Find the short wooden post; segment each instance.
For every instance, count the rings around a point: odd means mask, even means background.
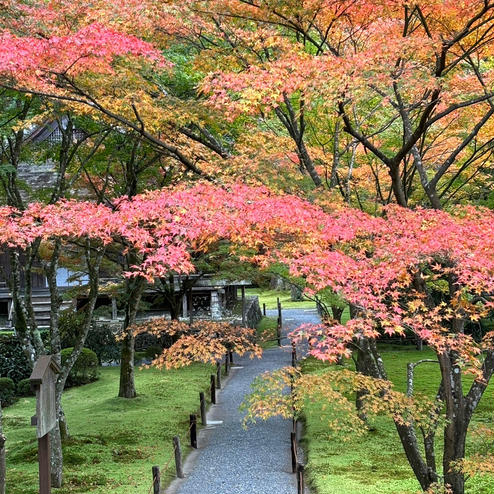
[[[228,351],[225,355],[225,375],[228,375],[229,373],[229,356]]]
[[[230,364],[233,364],[233,351],[229,351],[229,360]]]
[[[296,436],[296,432],[291,432],[290,434],[291,450],[292,470],[293,473],[296,473],[297,469],[297,449]]]
[[[200,400],[200,406],[201,422],[203,426],[207,426],[206,411],[206,404],[204,392],[200,392],[199,394]]]
[[[50,432],[56,425],[57,420],[55,398],[55,390],[56,374],[60,372],[59,367],[53,359],[51,355],[41,355],[35,363],[32,373],[30,377],[31,389],[36,391],[36,415],[31,418],[31,424],[37,427],[36,433],[38,440],[39,485],[39,494],[50,494],[51,490],[50,447]]]
[[[304,467],[301,463],[297,463],[296,469],[297,479],[297,490],[298,494],[304,494]]]
[[[281,342],[282,324],[282,320],[281,305],[279,297],[277,297],[277,307],[278,311],[277,326],[277,340],[278,346],[281,346]]]
[[[176,474],[178,478],[184,478],[183,468],[182,463],[182,454],[180,440],[179,436],[174,436],[173,439],[174,450],[175,460],[176,470]]]
[[[190,443],[191,447],[197,449],[197,419],[195,414],[190,414]]]
[[[217,389],[221,389],[221,363],[219,362],[217,362],[216,377],[216,387]]]
[[[50,448],[50,441],[49,434],[47,434],[38,439],[38,452],[39,472],[39,476],[40,494],[51,494],[51,485]]]
[[[153,485],[153,494],[160,494],[161,489],[160,472],[160,467],[158,466],[154,466],[152,467]]]
[[[210,385],[210,396],[211,402],[212,404],[216,404],[216,380],[215,375],[211,375],[210,380],[211,384]]]
[[[295,343],[292,340],[291,346],[292,344],[292,367],[294,367],[295,368],[297,364],[296,347]]]
[[[263,316],[266,316],[266,303],[263,303]]]
[[[242,312],[242,326],[245,326],[246,324],[246,303],[245,292],[245,288],[243,285],[241,288]]]

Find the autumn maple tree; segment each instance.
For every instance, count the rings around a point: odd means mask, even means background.
[[[220,137],[221,132],[211,130],[220,116],[204,109],[204,105],[195,97],[182,97],[174,86],[174,64],[163,52],[173,44],[162,28],[168,19],[166,5],[159,2],[149,4],[144,9],[142,3],[130,1],[112,2],[39,2],[12,2],[7,5],[0,21],[3,48],[0,57],[1,87],[49,99],[80,114],[88,115],[142,136],[168,163],[169,167],[177,166],[190,175],[210,177],[219,170],[229,154]]]
[[[327,216],[312,238],[311,245],[302,245],[299,251],[290,244],[286,253],[282,247],[276,250],[275,259],[287,263],[293,275],[303,277],[312,293],[330,288],[354,308],[353,317],[345,324],[331,323],[301,326],[293,334],[294,342],[308,339],[313,357],[336,363],[341,356],[350,357],[355,351],[358,371],[367,378],[378,379],[374,385],[351,381],[347,391],[366,391],[360,396],[363,408],[383,411],[381,400],[389,401],[389,409],[410,464],[424,491],[441,482],[455,494],[463,494],[465,479],[463,469],[467,432],[473,414],[494,372],[494,350],[491,331],[480,337],[474,337],[466,328],[467,323],[487,317],[493,310],[493,259],[491,255],[494,239],[488,226],[493,220],[492,211],[461,207],[453,215],[432,210],[409,210],[396,206],[386,208],[384,218],[367,217],[356,211],[346,210]],[[382,381],[387,379],[386,370],[375,343],[382,336],[413,334],[435,351],[442,381],[427,412],[429,420],[427,427],[419,424],[419,415],[412,411],[409,398],[413,393],[413,368],[409,380],[409,396],[394,400],[392,389],[383,393]],[[442,445],[442,467],[436,464],[437,431],[441,423],[445,429]],[[278,413],[275,399],[271,404],[265,401],[258,411],[262,414]],[[301,378],[300,394],[306,390],[311,376]],[[275,391],[280,388],[280,379],[269,377]],[[473,383],[466,388],[465,376],[473,376]],[[340,390],[327,391],[326,398],[334,397]],[[292,232],[297,210],[292,209],[293,219],[289,227]],[[281,225],[276,235],[284,236]],[[331,388],[334,377],[325,383]],[[444,411],[444,422],[438,420]],[[344,220],[348,228],[341,228]],[[316,392],[322,389],[316,384]]]
[[[437,209],[458,193],[463,185],[486,173],[492,160],[492,126],[493,122],[492,61],[494,3],[486,1],[453,2],[445,1],[424,2],[319,0],[311,2],[238,0],[234,1],[191,1],[176,9],[190,9],[189,22],[180,28],[182,35],[206,46],[208,57],[197,62],[208,72],[202,86],[214,107],[228,111],[231,119],[248,114],[276,118],[292,141],[301,169],[311,177],[316,187],[337,188],[348,201],[351,183],[358,183],[359,167],[372,183],[361,185],[375,191],[376,202],[388,203],[392,195],[402,207],[425,200]]]
[[[171,274],[188,274],[195,270],[190,254],[206,251],[215,240],[222,238],[234,241],[242,236],[249,223],[244,223],[238,216],[240,204],[261,197],[269,197],[269,191],[238,186],[229,191],[224,189],[204,184],[192,188],[178,187],[115,200],[112,204],[106,205],[83,201],[62,200],[53,204],[31,203],[24,211],[8,206],[0,208],[0,244],[16,253],[15,259],[35,245],[42,251],[54,252],[82,244],[88,279],[88,300],[84,313],[83,327],[72,352],[57,380],[56,400],[59,423],[53,434],[52,447],[53,483],[60,486],[62,480],[62,461],[61,432],[67,429],[61,403],[62,393],[70,370],[81,351],[91,325],[93,312],[99,291],[100,267],[105,251],[132,249],[134,264],[127,265],[124,272],[125,278],[138,289],[137,297],[127,308],[124,330],[135,323],[140,296],[147,282]],[[61,340],[58,321],[61,298],[57,285],[49,278],[51,305],[49,350],[60,362]],[[126,330],[122,363],[124,388],[132,397],[136,395],[134,380],[134,334]],[[26,353],[31,362],[48,350],[31,326],[19,327],[19,335]],[[238,336],[230,343],[240,350],[242,346],[257,352],[257,347]],[[20,292],[20,279],[13,277],[12,290]],[[52,270],[55,276],[60,257],[56,256],[52,258]],[[224,334],[229,326],[216,328]],[[22,305],[15,310],[25,310]]]

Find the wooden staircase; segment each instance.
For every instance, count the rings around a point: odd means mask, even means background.
[[[50,297],[47,289],[40,289],[32,291],[32,302],[36,323],[39,328],[49,327],[50,323]],[[10,309],[6,321],[2,321],[1,325],[8,328],[12,328],[13,310],[12,298],[10,292],[6,291],[0,295],[3,300],[8,299]],[[67,309],[71,307],[71,301],[62,301],[61,310]]]

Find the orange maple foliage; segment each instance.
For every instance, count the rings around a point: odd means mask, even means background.
[[[145,333],[160,337],[164,335],[174,337],[176,341],[153,360],[151,365],[160,368],[177,368],[189,365],[194,362],[213,363],[221,362],[222,358],[230,352],[234,352],[240,355],[250,353],[252,358],[261,356],[263,350],[256,342],[255,331],[245,327],[235,326],[227,322],[222,322],[207,320],[197,320],[190,324],[185,322],[163,318],[155,318],[128,328],[135,336]]]

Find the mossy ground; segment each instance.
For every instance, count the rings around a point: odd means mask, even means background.
[[[110,493],[124,494],[148,492],[151,485],[151,466],[156,465],[165,466],[173,454],[172,436],[180,434],[184,452],[188,451],[189,413],[197,413],[199,406],[199,392],[207,389],[212,366],[196,364],[180,370],[162,371],[151,369],[136,371],[137,398],[131,400],[117,398],[119,373],[119,368],[103,368],[100,381],[80,387],[69,389],[64,393],[63,402],[69,425],[71,437],[64,446],[64,487],[53,490],[54,494],[81,493],[90,492],[96,494]],[[21,398],[16,404],[4,410],[4,426],[7,437],[7,493],[12,494],[34,494],[38,492],[37,468],[37,443],[35,437],[35,428],[30,426],[30,418],[35,412],[35,398]],[[170,462],[167,470],[161,474],[165,482],[171,479],[174,472],[174,463]]]
[[[279,298],[283,309],[306,309],[315,308],[316,306],[315,302],[306,299],[299,301],[292,301],[291,298],[290,291],[266,290],[255,288],[246,288],[246,295],[251,296],[256,295],[258,296],[261,310],[265,302],[267,310],[276,309],[277,307],[277,298]]]
[[[306,409],[306,432],[304,441],[308,456],[308,475],[314,491],[318,494],[415,494],[421,490],[408,464],[392,420],[383,416],[371,420],[375,430],[369,431],[359,436],[342,438],[334,434],[328,435],[328,412],[323,411],[320,403],[308,403]],[[417,351],[414,346],[383,345],[381,349],[389,377],[398,390],[404,391],[406,387],[406,363],[434,357],[433,352],[427,349],[421,352]],[[415,391],[434,396],[439,382],[439,372],[436,364],[422,364],[416,368]],[[471,431],[480,426],[494,427],[493,415],[494,405],[494,385],[492,382],[479,405],[470,428]],[[466,492],[470,494],[491,494],[494,490],[494,475],[481,475],[468,480]],[[482,439],[470,432],[468,452],[472,452],[486,449],[486,445],[482,443]],[[324,364],[309,358],[304,365],[305,372],[318,372]],[[436,449],[440,452],[441,433],[438,433]],[[442,461],[439,454],[438,462]]]
[[[263,348],[269,348],[273,347],[277,345],[277,318],[269,317],[263,317],[256,327],[256,330],[259,343]]]

